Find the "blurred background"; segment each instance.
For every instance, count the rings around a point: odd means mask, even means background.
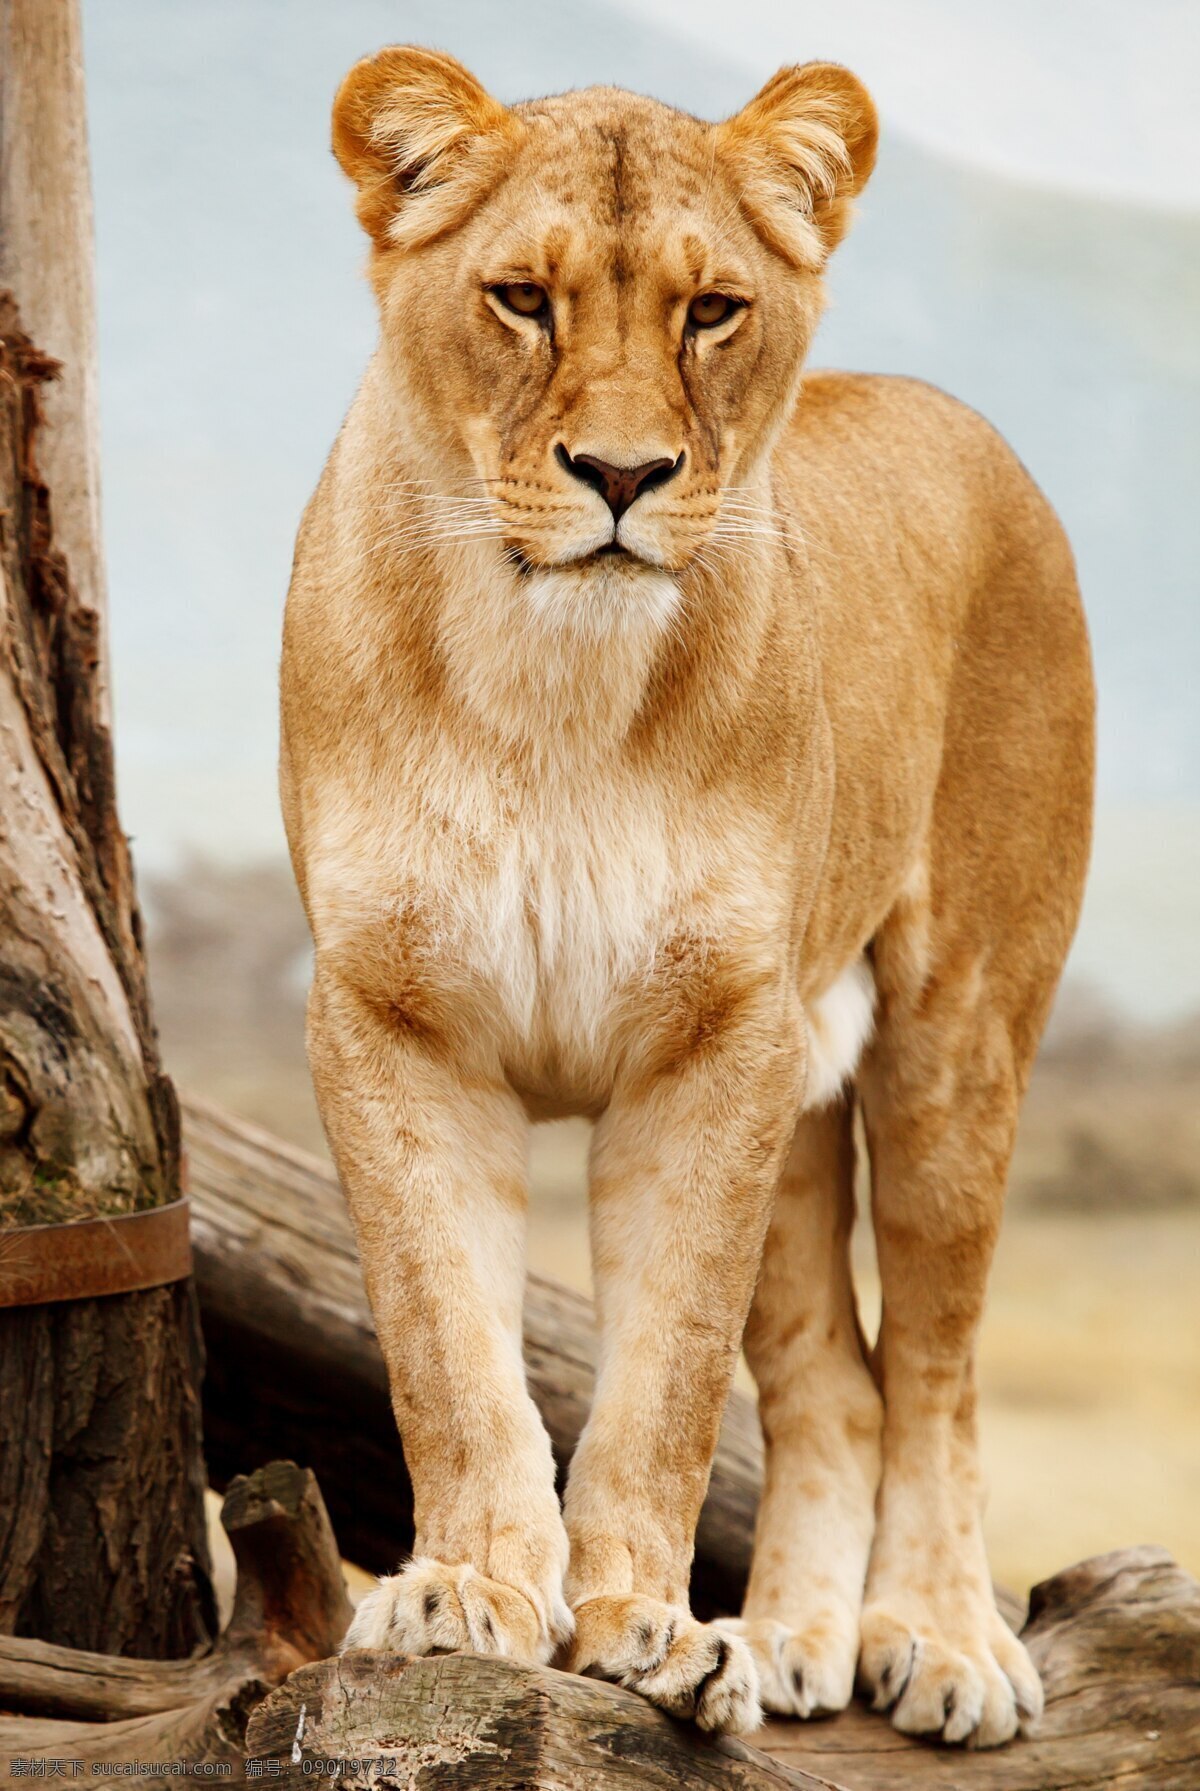
[[[823,57],[849,63],[875,92],[884,125],[878,168],[831,272],[832,302],[813,361],[916,375],[948,388],[996,422],[1056,504],[1075,545],[1093,636],[1101,698],[1099,815],[1086,914],[1026,1109],[980,1359],[993,1569],[1016,1590],[1083,1555],[1130,1542],[1159,1541],[1200,1570],[1200,622],[1200,113],[1200,11],[1188,0],[1003,0],[842,0],[837,8],[762,0],[507,0],[208,0],[183,8],[151,0],[83,0],[98,249],[103,455],[120,797],[151,926],[151,964],[168,1065],[178,1081],[318,1152],[324,1150],[302,1055],[308,940],[287,867],[275,791],[276,667],[294,527],[373,344],[374,322],[349,192],[327,148],[330,98],[351,61],[389,41],[419,41],[458,53],[503,100],[610,81],[716,119],[737,109],[781,62]],[[544,1128],[535,1141],[531,1262],[586,1289],[582,1126]],[[857,1246],[867,1324],[879,1304],[867,1235]]]

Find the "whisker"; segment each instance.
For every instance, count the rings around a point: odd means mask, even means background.
[[[500,519],[492,513],[466,513],[453,511],[406,518],[391,518],[380,533],[401,533],[429,528],[452,526],[457,523],[465,527],[478,527],[498,524]]]
[[[506,531],[497,525],[477,524],[451,528],[419,530],[401,530],[389,535],[378,536],[363,546],[366,552],[387,550],[410,551],[426,547],[458,541],[490,539],[503,539]]]
[[[774,526],[751,523],[717,523],[711,531],[711,538],[730,540],[737,539],[787,539],[787,531]]]
[[[462,510],[463,512],[484,510],[490,508],[492,500],[483,498],[471,498],[432,493],[406,492],[403,496],[416,505],[432,507],[437,506]]]
[[[461,486],[464,490],[468,486],[480,483],[474,479],[453,482],[449,491],[435,484],[433,480],[426,478],[411,479],[401,477],[385,481],[385,488],[392,490],[408,490],[419,496],[456,496],[456,487]]]
[[[473,528],[461,527],[448,529],[403,533],[375,541],[374,546],[394,546],[407,547],[429,545],[444,541],[502,537],[505,532],[498,527],[483,527]]]

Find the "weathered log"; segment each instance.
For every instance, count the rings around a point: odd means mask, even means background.
[[[835,1787],[842,1791],[1096,1791],[1193,1791],[1200,1782],[1200,1589],[1162,1550],[1143,1547],[1085,1561],[1035,1589],[1024,1634],[1044,1677],[1048,1706],[1037,1735],[988,1753],[952,1751],[904,1738],[881,1716],[856,1707],[827,1722],[769,1724],[753,1738],[755,1745],[711,1741],[657,1713],[634,1695],[590,1680],[473,1656],[418,1660],[362,1652],[306,1667],[270,1696],[250,1720],[246,1750],[284,1786],[299,1786],[323,1762],[343,1762],[339,1785],[489,1786],[499,1790],[620,1786]]]
[[[373,1571],[390,1571],[412,1544],[411,1491],[344,1201],[332,1172],[317,1159],[196,1101],[187,1101],[184,1118],[195,1266],[207,1355],[203,1418],[210,1475],[218,1486],[233,1469],[273,1455],[299,1455],[311,1462],[319,1478],[344,1555]],[[698,1533],[692,1602],[700,1613],[736,1611],[748,1567],[761,1475],[761,1440],[752,1403],[735,1392],[727,1409]],[[529,1382],[551,1438],[561,1473],[570,1457],[588,1411],[594,1379],[595,1339],[590,1302],[544,1279],[531,1275],[525,1309],[525,1354]]]
[[[12,295],[0,293],[0,1226],[20,1226],[144,1210],[173,1202],[178,1194],[178,1116],[172,1089],[158,1061],[128,849],[116,809],[106,681],[96,470],[90,210],[77,0],[0,0],[0,270],[28,300],[63,366],[24,333]],[[0,1311],[0,1629],[118,1653],[180,1654],[210,1637],[215,1617],[207,1561],[199,1419],[199,1327],[187,1281],[132,1293]],[[59,384],[54,441],[39,433],[49,382]],[[52,460],[61,483],[53,525],[44,467]]]
[[[0,1786],[28,1776],[14,1771],[13,1761],[58,1759],[86,1763],[231,1763],[236,1773],[222,1783],[239,1782],[248,1714],[270,1688],[303,1663],[329,1654],[343,1635],[350,1614],[336,1544],[314,1475],[291,1464],[278,1462],[231,1483],[221,1517],[232,1543],[238,1569],[234,1608],[227,1628],[211,1652],[182,1661],[141,1661],[70,1650],[31,1640],[0,1638],[0,1708],[21,1708],[21,1717],[0,1717]]]
[[[301,1669],[253,1713],[247,1733],[247,1755],[276,1786],[298,1788],[341,1767],[336,1783],[346,1791],[377,1787],[494,1787],[496,1791],[620,1791],[634,1784],[652,1791],[676,1791],[679,1786],[734,1791],[829,1791],[827,1781],[790,1769],[737,1739],[707,1739],[691,1726],[673,1721],[631,1692],[596,1680],[492,1658],[462,1655],[420,1659],[356,1652]]]

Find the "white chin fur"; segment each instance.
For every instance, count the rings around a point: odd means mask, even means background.
[[[529,574],[523,584],[534,619],[547,629],[598,639],[617,633],[650,632],[661,633],[667,629],[679,607],[680,593],[673,577],[665,571],[640,563],[603,559],[586,565],[539,569]]]

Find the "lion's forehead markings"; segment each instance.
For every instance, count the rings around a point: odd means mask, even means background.
[[[654,211],[671,216],[682,202],[701,200],[713,185],[714,163],[710,127],[652,101],[630,107],[630,95],[620,95],[621,104],[561,112],[542,110],[529,117],[533,126],[527,151],[529,160],[543,168],[542,184],[562,205],[585,208],[592,224],[600,218],[617,226]]]
[[[626,134],[623,128],[619,127],[606,132],[611,155],[611,219],[614,229],[619,231],[624,219],[628,198],[627,187],[629,183],[626,168]]]

